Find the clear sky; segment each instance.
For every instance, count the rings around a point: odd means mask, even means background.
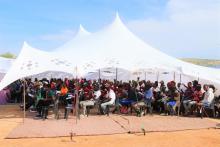
[[[220,0],[0,0],[0,53],[9,52],[16,54],[18,54],[24,41],[27,41],[30,45],[43,50],[53,50],[72,38],[75,34],[80,24],[82,24],[88,31],[93,32],[103,28],[114,20],[115,14],[118,11],[122,20],[131,31],[152,46],[170,55],[177,57],[192,57],[203,58],[220,59]]]

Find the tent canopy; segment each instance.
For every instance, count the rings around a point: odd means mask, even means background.
[[[210,81],[214,84],[216,84],[220,87],[220,70],[196,65],[184,62],[168,55],[154,48],[147,44],[132,33],[131,33],[123,23],[117,13],[115,20],[111,24],[97,32],[93,33],[90,33],[81,26],[76,36],[71,40],[62,46],[56,49],[52,52],[47,52],[31,47],[25,42],[18,57],[0,84],[0,90],[12,82],[20,78],[37,74],[48,71],[60,71],[79,76],[86,76],[87,73],[90,73],[98,69],[107,68],[120,68],[130,72],[139,71],[150,69],[173,71],[173,72],[190,76],[196,78],[200,77],[200,80]]]

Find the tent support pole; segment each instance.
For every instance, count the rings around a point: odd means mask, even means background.
[[[24,78],[23,81],[23,123],[24,123],[26,115],[26,110],[25,112],[26,108],[26,89],[25,91],[26,82]]]
[[[145,82],[146,80],[146,70],[145,72]]]
[[[116,66],[116,83],[118,79],[118,68]]]
[[[99,81],[98,81],[100,85],[101,83],[101,77],[100,73],[101,75],[100,67],[98,73],[99,79],[98,77]]]
[[[77,65],[75,68],[76,76],[76,80],[78,78],[77,75]]]
[[[157,73],[157,81],[159,81],[159,70]]]
[[[79,83],[77,75],[77,65],[76,67],[76,71],[75,69],[76,73],[76,83],[77,81],[76,86],[75,99],[75,107],[74,111],[75,109],[76,121],[76,125],[78,123],[77,119],[80,119],[79,114],[79,110],[78,112],[79,106],[79,97],[78,93],[79,87]],[[74,105],[73,106],[74,108]]]
[[[176,73],[174,71],[174,73],[173,77],[175,82],[176,79]]]

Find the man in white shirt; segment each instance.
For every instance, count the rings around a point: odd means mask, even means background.
[[[203,100],[202,101],[202,105],[207,106],[209,106],[212,102],[214,98],[214,89],[211,88],[207,85],[205,85],[203,86],[205,91]]]
[[[105,85],[108,90],[108,92],[106,96],[106,101],[105,102],[101,104],[101,111],[105,113],[106,111],[106,107],[111,105],[115,105],[116,96],[115,92],[111,89],[109,84],[107,84]]]
[[[86,115],[86,108],[90,106],[94,106],[95,104],[98,100],[101,95],[101,92],[97,86],[94,90],[95,90],[95,91],[93,95],[94,95],[93,98],[92,98],[89,100],[81,101],[80,104],[82,106],[83,110],[83,115]]]

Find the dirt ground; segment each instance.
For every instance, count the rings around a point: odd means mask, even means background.
[[[170,132],[166,132],[148,133],[144,136],[143,134],[124,134],[112,135],[90,136],[75,136],[71,142],[70,137],[49,138],[40,138],[18,139],[4,139],[14,127],[15,128],[19,123],[22,123],[22,113],[13,109],[18,106],[0,106],[0,146],[3,147],[46,147],[61,147],[78,146],[82,147],[103,146],[107,147],[116,146],[124,147],[122,146],[131,147],[144,147],[149,146],[156,147],[154,146],[165,147],[180,147],[184,146],[189,147],[203,147],[201,146],[210,147],[220,147],[220,129],[212,129],[194,130],[186,131]],[[216,121],[220,123],[220,120],[210,120],[212,121]]]

